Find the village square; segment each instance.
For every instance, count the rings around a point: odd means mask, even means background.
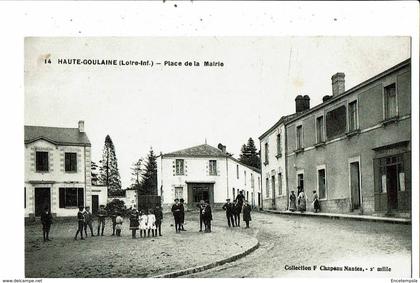
[[[90,125],[103,135],[103,143],[91,142],[88,118],[78,119],[75,114],[74,127],[63,127],[52,120],[46,125],[26,123],[24,133],[25,176],[24,185],[25,231],[25,276],[29,278],[210,277],[409,277],[411,273],[411,58],[406,58],[346,87],[346,73],[339,71],[318,79],[329,84],[329,90],[319,103],[311,101],[311,96],[299,93],[283,98],[290,105],[273,114],[274,120],[260,132],[242,133],[246,127],[231,127],[216,135],[215,128],[201,126],[203,116],[197,115],[181,121],[192,135],[197,130],[206,132],[202,142],[193,144],[186,135],[177,136],[175,128],[154,126],[156,144],[151,139],[146,153],[124,148],[132,160],[130,168],[121,169],[119,146],[122,142],[118,135],[107,132],[107,125]],[[167,101],[156,102],[150,114],[174,120],[162,112],[177,98],[168,95]],[[232,130],[243,142],[229,148],[221,133],[227,134]],[[220,97],[196,98],[195,105],[204,111],[208,102],[226,99]],[[159,148],[176,141],[169,151]],[[217,119],[231,120],[234,114]],[[194,107],[184,101],[180,107]],[[149,143],[147,132],[141,137]],[[116,128],[129,127],[121,123]]]

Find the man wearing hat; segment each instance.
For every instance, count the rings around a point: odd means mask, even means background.
[[[176,233],[180,233],[181,229],[181,209],[182,209],[178,198],[174,200],[175,202],[172,207],[171,211],[172,211],[174,217]]]
[[[199,214],[200,224],[200,228],[199,232],[200,232],[204,231],[202,230],[203,222],[203,212],[205,205],[204,200],[200,200],[200,203],[197,204],[197,208],[199,208]]]
[[[228,224],[228,227],[235,227],[233,214],[234,212],[234,208],[232,203],[231,203],[229,198],[228,198],[222,208],[226,211],[226,215]]]

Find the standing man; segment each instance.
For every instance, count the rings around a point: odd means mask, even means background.
[[[246,223],[246,227],[244,228],[249,228],[249,221],[251,221],[251,206],[249,205],[247,200],[244,201],[243,210],[243,219]]]
[[[52,223],[52,216],[50,211],[49,210],[49,206],[45,206],[44,210],[41,214],[41,221],[43,228],[43,238],[44,242],[49,241],[50,241],[49,237],[50,227]]]
[[[100,235],[100,231],[101,229],[101,236],[103,236],[105,224],[105,219],[107,215],[107,213],[104,205],[100,205],[100,207],[97,214],[98,218],[98,223],[97,236],[99,236]]]
[[[179,199],[174,199],[175,203],[173,205],[171,210],[173,214],[174,218],[175,224],[176,233],[180,233],[181,229],[181,205],[180,207]]]
[[[185,211],[184,200],[183,198],[180,199],[181,213],[181,231],[187,231],[184,228],[185,215]]]
[[[117,209],[114,209],[111,215],[112,225],[112,231],[113,229],[112,236],[114,236],[115,235],[117,222],[116,219],[118,215],[116,214],[118,214],[116,210]]]
[[[208,200],[205,203],[205,207],[203,211],[203,218],[205,225],[205,233],[210,233],[211,231],[211,230],[212,212],[211,207]]]
[[[240,228],[240,214],[242,211],[242,207],[244,202],[245,196],[243,195],[243,191],[244,190],[240,191],[239,196],[238,194],[236,198],[237,204],[237,212],[236,210],[238,222],[237,224]]]
[[[200,202],[201,203],[197,204],[197,208],[199,208],[199,214],[200,224],[200,228],[199,232],[200,232],[204,231],[202,230],[203,220],[203,211],[205,207],[205,205],[204,200],[200,200]]]
[[[74,238],[74,240],[77,240],[77,237],[80,231],[80,233],[81,240],[84,240],[83,235],[83,230],[85,221],[84,220],[83,207],[79,207],[79,210],[77,214],[78,224],[78,229]]]
[[[157,205],[154,211],[156,220],[155,222],[156,226],[156,230],[155,234],[156,236],[159,231],[159,236],[162,236],[161,231],[161,225],[163,217],[163,213],[161,208],[158,206]]]
[[[235,227],[234,218],[233,216],[234,210],[232,203],[231,204],[230,199],[226,199],[226,203],[224,204],[222,208],[226,211],[226,215],[228,224],[228,227]]]
[[[234,220],[235,226],[240,227],[240,217],[241,207],[239,205],[237,200],[236,199],[232,205]]]
[[[87,206],[85,207],[85,211],[83,212],[85,220],[84,225],[84,230],[86,239],[87,237],[87,227],[89,226],[91,232],[91,236],[94,237],[93,228],[92,224],[93,218],[91,211],[90,213],[90,208],[91,207]]]

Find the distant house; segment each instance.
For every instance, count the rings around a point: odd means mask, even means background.
[[[58,216],[75,216],[79,206],[91,205],[92,201],[91,196],[91,144],[84,130],[84,121],[79,121],[77,128],[69,128],[30,126],[24,126],[25,164],[24,196],[25,214],[26,217],[39,216],[46,205],[49,206],[53,215]]]
[[[175,198],[183,198],[189,207],[195,207],[200,200],[208,200],[212,206],[220,207],[225,202],[226,198],[234,199],[241,190],[252,205],[257,205],[260,201],[260,170],[243,164],[226,152],[226,147],[221,145],[219,149],[206,144],[204,144],[169,153],[160,155],[157,160],[158,180],[158,195],[161,196],[163,207],[166,208],[172,204]]]

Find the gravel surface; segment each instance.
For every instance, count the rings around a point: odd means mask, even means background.
[[[206,271],[186,276],[189,277],[395,277],[411,277],[411,225],[391,224],[384,223],[310,217],[304,217],[258,213],[253,213],[251,225],[252,229],[240,231],[249,235],[256,235],[260,243],[260,248],[249,255],[237,261]],[[343,271],[320,271],[321,266],[343,268]],[[344,271],[345,266],[362,268],[364,271]],[[292,268],[310,268],[312,270],[286,270]],[[385,269],[389,271],[378,271],[378,268]],[[223,224],[218,219],[215,224]],[[316,271],[312,268],[316,265]]]
[[[164,221],[162,225],[162,237],[131,239],[131,232],[128,228],[129,220],[125,219],[121,237],[112,236],[111,222],[106,223],[104,237],[89,237],[85,240],[73,240],[77,227],[77,221],[57,221],[52,226],[50,234],[51,242],[43,243],[41,224],[30,224],[25,226],[25,275],[30,278],[85,277],[150,277],[170,272],[206,264],[226,258],[244,251],[254,245],[256,241],[252,234],[240,233],[241,228],[229,229],[223,226],[213,226],[213,233],[198,233],[199,227],[197,213],[187,213],[186,218],[185,232],[175,234],[171,215],[164,215]],[[221,213],[215,217],[224,217]]]

